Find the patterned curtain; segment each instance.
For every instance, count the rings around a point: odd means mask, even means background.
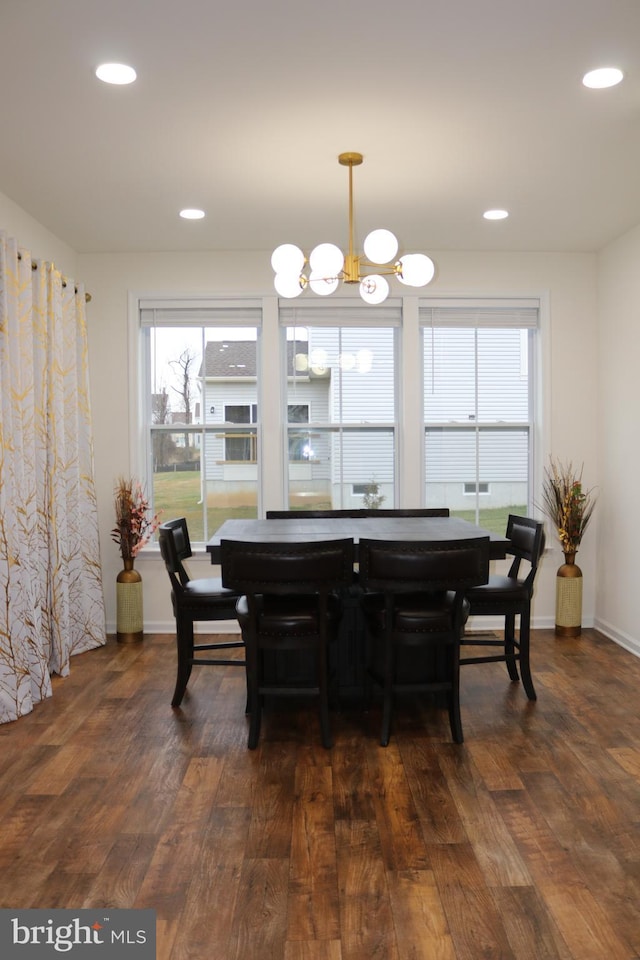
[[[70,656],[96,647],[107,641],[101,575],[89,395],[84,290],[65,280],[50,262],[33,263],[30,254],[0,232],[0,722],[11,721],[32,710],[34,704],[52,694],[50,674],[68,675]]]

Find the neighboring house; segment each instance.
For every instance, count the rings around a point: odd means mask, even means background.
[[[394,503],[395,423],[394,338],[392,329],[309,327],[307,340],[287,340],[289,503],[360,507],[367,490],[379,492],[387,506]],[[459,509],[472,508],[477,492],[486,507],[526,503],[528,476],[528,356],[520,330],[493,330],[486,346],[493,376],[483,384],[481,409],[474,405],[478,380],[483,378],[482,361],[477,369],[474,357],[460,350],[460,340],[468,331],[438,330],[433,342],[426,338],[424,360],[426,503]],[[221,424],[220,432],[206,435],[203,463],[208,493],[227,499],[242,499],[243,491],[254,498],[257,489],[259,428],[256,340],[208,341],[200,376],[204,383],[203,414],[206,425]],[[452,353],[461,359],[451,365]]]

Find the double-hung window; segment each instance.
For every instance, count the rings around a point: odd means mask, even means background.
[[[535,299],[411,298],[410,302],[391,299],[376,308],[348,298],[279,303],[279,334],[270,311],[266,327],[270,340],[263,345],[263,309],[272,311],[274,304],[260,298],[140,299],[138,315],[139,367],[137,436],[141,453],[136,467],[163,519],[186,516],[193,542],[207,541],[227,517],[257,517],[263,500],[292,509],[349,509],[414,506],[448,507],[450,511],[503,534],[508,512],[531,514],[534,500],[535,440],[542,432],[537,416],[539,301]],[[262,357],[267,365],[280,350],[281,378],[261,375]],[[418,378],[423,382],[401,382],[401,373]],[[412,502],[403,503],[402,489]]]
[[[329,303],[310,301],[295,307],[282,306],[280,313],[286,356],[286,425],[288,456],[286,476],[286,501],[290,509],[358,509],[368,505],[394,506],[396,493],[397,453],[397,353],[401,312],[399,304],[388,303],[375,311],[354,301],[337,300]]]
[[[260,301],[238,299],[202,301],[140,300],[140,339],[143,376],[141,396],[145,474],[155,510],[161,510],[163,519],[186,516],[192,541],[207,540],[227,516],[257,517],[258,505],[258,452],[260,444],[259,389],[259,348],[262,310]]]
[[[534,386],[535,338],[538,325],[538,302],[533,300],[495,301],[438,301],[419,309],[423,341],[423,366],[426,504],[450,507],[451,512],[503,533],[508,513],[527,514],[531,512],[533,493]]]

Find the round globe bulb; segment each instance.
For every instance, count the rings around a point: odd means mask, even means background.
[[[291,299],[300,295],[304,289],[304,285],[301,281],[301,277],[288,273],[277,273],[274,279],[274,286],[278,294],[283,297]]]
[[[396,256],[398,249],[398,242],[393,233],[385,229],[376,229],[368,234],[364,242],[364,252],[367,258],[371,263],[380,264],[384,264],[388,263]]]
[[[332,277],[326,278],[322,275],[316,273],[312,271],[309,278],[309,285],[314,293],[321,296],[327,296],[333,293],[337,289],[339,282],[338,277]]]
[[[374,305],[382,303],[387,297],[389,293],[389,285],[387,281],[384,277],[377,275],[371,275],[366,277],[361,281],[359,289],[361,298],[367,303]]]
[[[343,267],[344,261],[344,256],[342,252],[336,245],[329,243],[323,243],[316,246],[312,251],[310,255],[309,261],[312,272],[318,277],[333,278],[337,277],[340,273]]]
[[[273,269],[276,274],[287,274],[299,276],[303,268],[305,260],[302,250],[293,244],[286,243],[277,247],[273,252],[271,259],[271,264]]]
[[[399,263],[401,267],[401,272],[398,276],[399,280],[406,285],[417,287],[423,286],[427,284],[432,280],[435,273],[435,264],[430,258],[423,254],[408,254],[400,258]]]
[[[373,364],[373,353],[369,348],[364,348],[357,351],[356,362],[356,368],[359,373],[368,373],[371,371]]]

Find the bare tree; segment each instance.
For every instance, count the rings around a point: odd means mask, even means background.
[[[179,380],[179,387],[171,387],[182,398],[186,424],[191,424],[192,420],[191,404],[192,400],[192,389],[193,367],[198,360],[198,354],[194,352],[191,348],[187,347],[180,355],[178,359],[169,362],[172,367],[177,368]],[[190,446],[190,435],[185,432],[185,450]]]
[[[166,466],[175,447],[174,443],[170,434],[163,431],[153,431],[153,451],[154,471],[161,467]],[[152,395],[152,424],[168,424],[170,420],[170,403],[167,391],[163,386],[161,392]]]
[[[160,392],[152,395],[152,422],[158,424],[164,424],[169,422],[170,404],[169,397],[166,389],[164,386]]]

